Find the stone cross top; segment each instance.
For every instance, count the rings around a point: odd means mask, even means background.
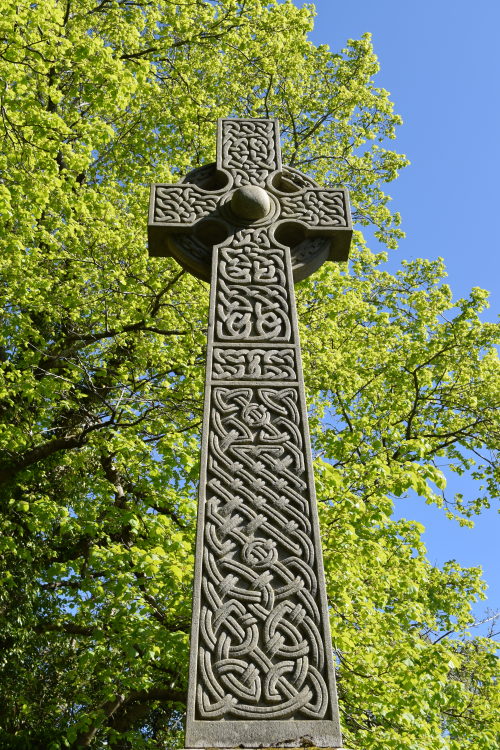
[[[217,163],[193,170],[180,185],[152,185],[149,222],[149,251],[154,256],[173,256],[189,272],[211,282],[206,381],[186,733],[186,748],[341,746],[334,671],[294,297],[293,282],[305,278],[327,260],[347,260],[352,230],[346,189],[323,188],[295,169],[282,167],[277,120],[258,119],[223,119],[218,122]]]

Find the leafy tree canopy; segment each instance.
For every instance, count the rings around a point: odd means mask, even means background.
[[[279,116],[286,160],[322,182],[350,187],[356,225],[373,227],[379,240],[393,249],[400,234],[398,215],[391,213],[383,185],[394,179],[407,160],[387,146],[400,122],[386,92],[373,83],[378,67],[368,34],[337,54],[308,42],[314,7],[267,0],[38,0],[3,0],[0,18],[0,181],[2,327],[0,345],[1,621],[0,746],[8,748],[165,748],[180,744],[186,675],[208,286],[186,274],[170,259],[147,259],[145,229],[149,182],[176,181],[191,168],[213,160],[217,116]],[[410,491],[467,521],[498,495],[498,361],[494,347],[499,332],[479,319],[487,294],[475,288],[468,298],[453,301],[442,262],[414,261],[393,277],[383,269],[384,254],[371,254],[358,230],[349,267],[327,265],[297,288],[311,420],[345,745],[353,750],[493,750],[498,747],[498,668],[492,639],[468,636],[472,602],[485,595],[479,571],[450,562],[441,569],[429,564],[417,522],[390,519],[395,502]],[[447,497],[445,475],[470,471],[482,486],[475,497]]]

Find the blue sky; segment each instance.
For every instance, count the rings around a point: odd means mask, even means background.
[[[485,320],[496,321],[500,310],[500,256],[495,227],[499,214],[500,142],[499,49],[500,3],[496,0],[478,0],[474,3],[457,0],[424,0],[416,4],[397,0],[358,0],[354,3],[331,0],[316,0],[316,27],[310,38],[317,44],[328,44],[333,51],[341,51],[349,38],[358,39],[365,32],[371,32],[381,67],[376,84],[388,90],[404,123],[391,147],[407,155],[412,164],[387,189],[393,200],[392,206],[402,214],[405,237],[398,250],[390,253],[389,270],[396,268],[400,259],[444,257],[448,271],[448,281],[456,297],[465,296],[473,285],[489,290],[491,306],[484,316]],[[429,559],[436,565],[453,558],[465,566],[481,565],[489,585],[488,600],[474,607],[478,617],[488,607],[500,611],[500,519],[495,507],[476,520],[475,529],[462,528],[447,519],[442,511],[426,506],[420,499],[403,500],[398,514],[424,523]],[[452,491],[472,492],[471,484],[455,479]]]

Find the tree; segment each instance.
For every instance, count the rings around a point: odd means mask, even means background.
[[[378,68],[368,35],[336,55],[307,41],[314,9],[268,0],[156,0],[47,0],[26,4],[4,0],[1,18],[1,266],[3,318],[0,347],[1,464],[1,744],[9,748],[173,748],[181,742],[185,692],[208,286],[182,272],[173,260],[147,258],[144,222],[150,181],[176,181],[190,169],[214,159],[214,122],[219,115],[280,117],[286,160],[324,183],[348,185],[358,226],[374,226],[378,239],[393,249],[401,233],[382,188],[407,161],[386,146],[400,121],[386,93],[372,82]],[[472,601],[484,595],[480,572],[451,562],[439,570],[427,561],[418,523],[390,519],[394,503],[409,490],[467,520],[498,495],[498,390],[497,329],[479,319],[487,294],[475,288],[469,298],[453,302],[442,264],[418,260],[393,277],[383,270],[384,254],[371,254],[358,230],[350,267],[325,267],[297,288],[335,649],[346,748],[491,749],[498,747],[497,663],[492,639],[468,636]],[[443,467],[459,474],[470,471],[487,489],[476,498],[446,498]]]

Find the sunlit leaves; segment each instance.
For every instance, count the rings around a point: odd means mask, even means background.
[[[3,742],[6,747],[76,747],[85,740],[100,748],[127,738],[134,749],[177,745],[185,695],[208,286],[183,273],[170,258],[148,260],[145,230],[149,181],[175,181],[192,167],[215,159],[215,118],[232,115],[280,117],[285,159],[324,183],[349,186],[358,227],[372,226],[390,249],[401,234],[384,189],[407,161],[388,147],[400,122],[387,92],[376,83],[378,65],[369,36],[350,41],[340,54],[308,43],[312,8],[261,0],[228,0],[143,3],[85,1],[20,4],[5,0],[0,17],[0,181],[2,327],[0,333],[0,477],[4,510],[0,528]],[[469,298],[453,302],[441,262],[413,261],[394,277],[383,271],[383,255],[371,255],[357,231],[349,269],[328,264],[297,288],[327,576],[346,748],[455,749],[495,748],[495,659],[491,641],[463,636],[471,621],[471,602],[484,594],[479,571],[450,563],[441,570],[428,563],[418,523],[391,520],[392,509],[409,491],[464,519],[498,496],[498,364],[495,327],[480,321],[486,293],[475,288]],[[471,472],[486,488],[475,498],[449,496],[445,482],[448,472]]]

